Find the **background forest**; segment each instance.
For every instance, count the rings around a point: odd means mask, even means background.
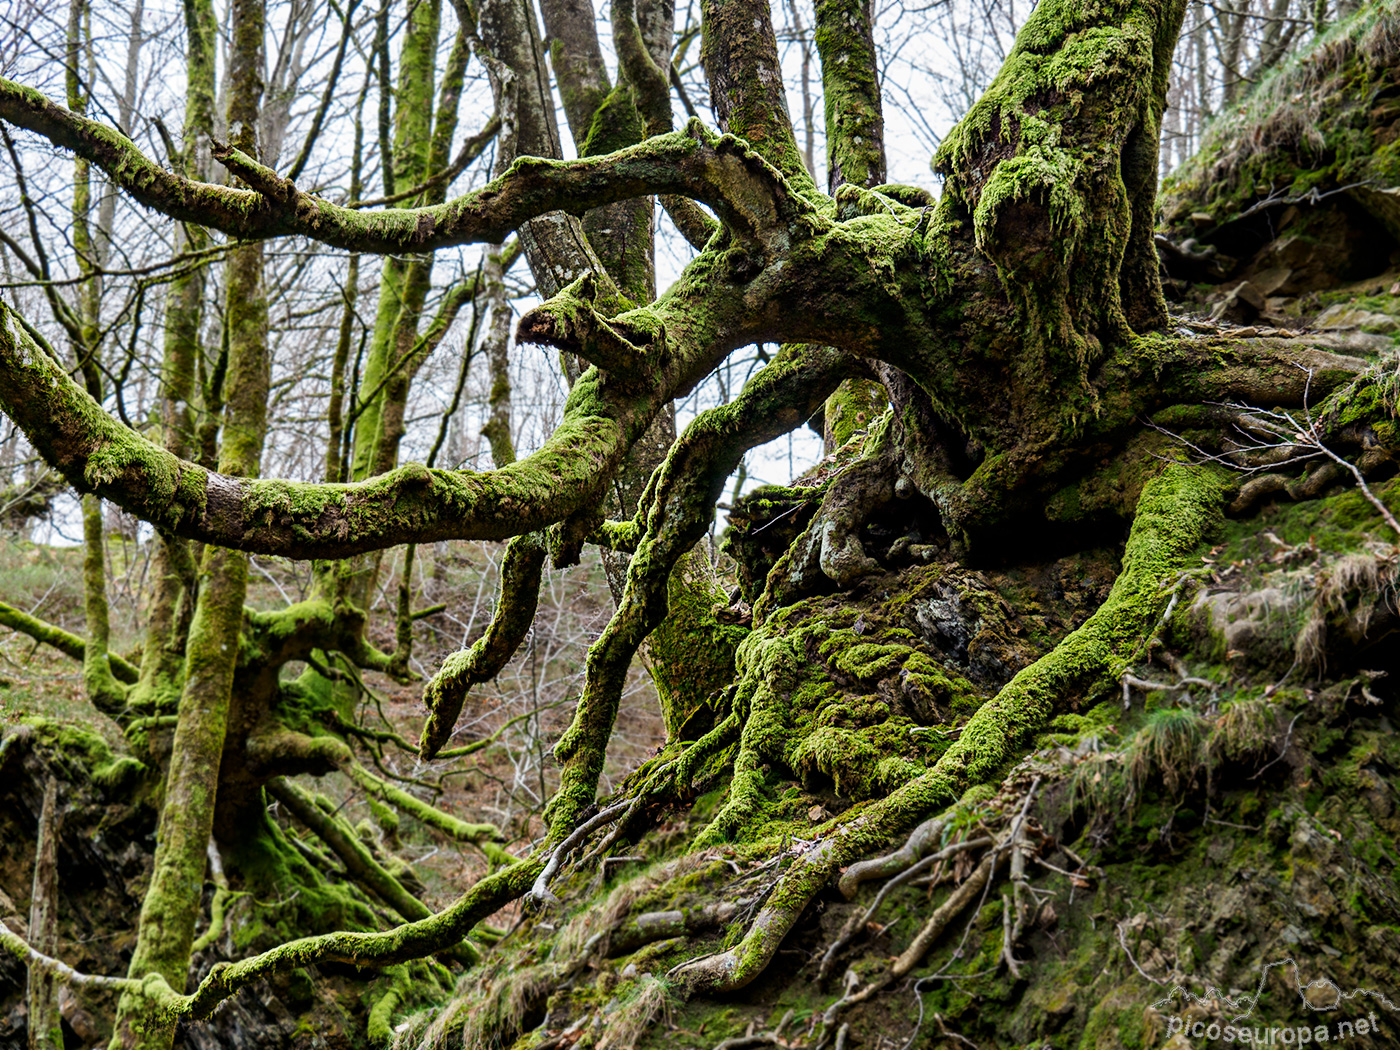
[[[0,380],[0,828],[0,1046],[791,1046],[1184,1046],[1179,1019],[1226,1022],[1246,992],[1284,1021],[1314,976],[1363,994],[1327,1006],[1400,1029],[1400,880],[1394,685],[1397,557],[1395,338],[1400,331],[1400,20],[1394,4],[1240,0],[1216,4],[806,3],[364,0],[71,2],[0,8],[0,262],[9,372],[42,355],[117,422],[213,478],[270,479],[193,523],[180,477],[169,487],[86,408],[22,411],[49,387]],[[862,334],[927,330],[809,288],[744,298],[724,352],[671,365],[666,354],[788,248],[757,193],[785,223],[902,223],[942,274],[894,291],[986,358],[963,374]],[[1018,149],[1045,215],[984,217],[983,170],[1011,170]],[[385,215],[442,216],[472,191],[479,227],[422,250]],[[1141,23],[1157,64],[1104,68],[1096,33]],[[1103,139],[1130,212],[1054,150],[1094,157]],[[730,148],[686,119],[747,142],[745,182],[710,187]],[[368,494],[383,517],[340,520],[322,497],[340,484]],[[1055,129],[1044,139],[987,111],[1007,99]],[[464,480],[443,513],[413,501],[450,471]],[[989,467],[1002,453],[1024,473],[1001,502]],[[74,478],[67,441],[84,426],[101,435]],[[704,173],[668,152],[686,134],[708,151]],[[527,478],[503,500],[470,479]],[[512,166],[519,156],[579,161],[572,169]],[[1088,26],[1040,43],[1062,17]],[[1004,351],[1025,332],[1028,366]],[[944,776],[912,803],[900,790]]]

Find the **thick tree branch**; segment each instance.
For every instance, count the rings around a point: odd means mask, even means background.
[[[0,626],[4,626],[51,646],[74,660],[83,661],[87,643],[83,638],[4,603],[0,601]],[[139,672],[136,667],[115,653],[108,653],[112,674],[119,681],[125,684],[133,684],[138,680]]]
[[[0,304],[0,409],[17,422],[46,460],[82,491],[94,491],[167,532],[239,550],[301,558],[340,557],[402,543],[457,538],[507,539],[567,519],[600,504],[599,492],[663,404],[691,390],[727,353],[756,340],[777,341],[791,331],[831,333],[837,323],[854,339],[870,339],[874,314],[845,311],[845,298],[889,280],[858,239],[843,236],[824,242],[810,235],[830,224],[812,212],[792,231],[806,236],[796,243],[784,225],[772,249],[808,243],[796,266],[745,246],[701,253],[657,303],[610,318],[607,327],[647,347],[646,383],[621,382],[595,369],[579,379],[566,402],[563,422],[539,450],[521,461],[484,473],[432,470],[413,463],[353,485],[313,484],[223,475],[172,454],[112,419],[17,323],[10,309]],[[761,188],[770,207],[780,202],[766,193],[786,184],[765,162],[744,150],[727,155]],[[843,286],[806,310],[793,309],[811,295],[813,267],[836,261],[832,282]],[[579,298],[568,292],[542,305],[540,318],[578,311]],[[533,331],[532,315],[526,315],[522,331]]]
[[[424,702],[430,712],[422,733],[420,753],[425,760],[434,758],[449,739],[469,689],[495,677],[518,649],[534,620],[546,547],[540,534],[531,533],[513,538],[507,549],[501,571],[500,594],[494,615],[484,635],[471,646],[448,657],[424,691]]]
[[[597,296],[596,281],[591,274],[587,274],[561,291],[558,296],[526,315],[519,325],[518,338],[523,342],[552,346],[576,355],[620,378],[636,381],[645,379],[650,373],[647,345],[636,345],[596,310],[593,304]],[[664,329],[646,333],[648,342],[661,352],[665,346]]]
[[[485,187],[441,205],[360,213],[297,189],[296,184],[229,145],[215,145],[214,156],[251,188],[241,189],[198,182],[168,171],[144,155],[130,140],[107,126],[72,113],[34,90],[0,77],[0,118],[37,133],[99,166],[136,201],[181,221],[196,223],[246,240],[298,234],[346,250],[380,254],[417,253],[465,243],[498,243],[529,219],[557,210],[577,215],[600,205],[665,191],[691,197],[710,205],[727,225],[754,236],[790,221],[801,208],[780,174],[737,138],[715,135],[693,120],[685,131],[662,136],[608,155],[569,162],[523,157]]]
[[[597,501],[597,492],[626,451],[639,419],[655,407],[609,391],[598,373],[583,378],[568,402],[564,422],[542,449],[526,459],[498,470],[477,474],[407,466],[364,482],[348,485],[312,484],[230,477],[179,458],[112,419],[15,325],[8,309],[0,305],[0,407],[24,429],[40,452],[80,489],[97,492],[159,528],[194,539],[251,552],[299,557],[342,557],[399,543],[470,537],[505,539],[558,521]]]
[[[148,975],[141,983],[142,994],[158,1009],[166,1024],[207,1019],[222,1001],[259,980],[302,967],[333,961],[358,966],[384,967],[453,949],[478,924],[506,903],[524,894],[544,866],[541,860],[525,859],[480,880],[455,902],[441,912],[382,933],[339,932],[298,939],[241,962],[216,964],[191,995],[179,995],[158,975]]]

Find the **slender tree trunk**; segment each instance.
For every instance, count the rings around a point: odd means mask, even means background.
[[[514,462],[516,458],[512,437],[511,400],[511,383],[509,373],[509,354],[511,311],[506,295],[500,245],[488,247],[483,273],[485,288],[484,302],[489,303],[491,311],[490,323],[483,343],[487,353],[490,382],[488,419],[481,432],[489,444],[494,465],[498,468]]]
[[[414,258],[386,257],[382,263],[376,311],[358,387],[349,400],[355,414],[350,442],[350,464],[341,467],[349,480],[360,480],[394,468],[403,428],[403,415],[410,377],[404,357],[414,348],[431,282],[433,255]],[[440,0],[409,1],[399,61],[399,75],[391,126],[386,101],[389,78],[387,42],[377,51],[380,81],[380,141],[385,196],[418,185],[432,174],[435,63],[440,30]],[[359,608],[367,608],[382,561],[381,552],[332,566],[334,580],[322,577],[321,593],[333,593]]]
[[[174,990],[184,988],[202,897],[208,843],[214,824],[220,765],[230,715],[231,689],[238,653],[248,575],[248,555],[211,546],[203,554],[199,596],[190,630],[183,690],[162,801],[154,869],[141,912],[136,944],[129,970],[134,979],[158,972]],[[223,436],[217,467],[225,473],[257,476],[265,433],[269,377],[266,303],[262,281],[263,251],[261,241],[241,245],[230,253],[225,274],[229,349]],[[255,132],[261,96],[265,18],[262,0],[234,0],[231,10],[229,117],[235,145],[249,156],[258,156]],[[172,1031],[140,1030],[137,1024],[150,1004],[130,991],[121,998],[112,1046],[164,1050],[171,1044]]]
[[[801,92],[803,112],[803,157],[808,171],[814,178],[816,173],[815,154],[815,133],[814,104],[811,86],[811,69],[813,54],[812,47],[800,15],[796,0],[789,0],[789,17],[800,47],[802,59],[801,74]]]
[[[1193,10],[1194,27],[1193,32],[1194,60],[1197,101],[1197,130],[1203,132],[1205,123],[1209,120],[1212,114],[1212,101],[1207,43],[1208,27],[1207,17],[1202,7],[1196,6]]]
[[[329,427],[325,461],[325,480],[329,482],[345,482],[347,467],[343,452],[345,421],[346,373],[350,361],[359,288],[360,255],[352,252],[348,260],[346,282],[343,292],[343,306],[336,347],[333,359],[327,414]],[[349,196],[352,201],[361,199],[363,192],[364,107],[370,83],[368,74],[356,102],[350,174]]]
[[[402,402],[390,388],[402,357],[414,344],[431,281],[432,255],[414,259],[386,258],[382,268],[375,322],[359,387],[367,399],[356,421],[351,478],[357,481],[392,468],[396,458],[398,436],[402,431]],[[407,189],[428,178],[432,143],[435,60],[440,28],[440,0],[423,0],[410,4],[401,53],[393,123],[392,180],[385,178],[385,195],[393,194],[400,182]]]
[[[1240,69],[1244,39],[1245,19],[1249,0],[1235,0],[1219,10],[1223,42],[1221,54],[1222,80],[1222,106],[1229,107],[1237,101],[1246,83]]]
[[[195,598],[194,554],[188,541],[158,532],[152,566],[153,593],[148,613],[140,679],[130,698],[134,707],[151,711],[176,705],[183,683],[184,651]],[[203,299],[207,284],[205,267],[199,267],[171,282],[166,296],[164,341],[160,391],[162,441],[166,448],[183,458],[195,454],[196,432],[192,403],[199,357]],[[215,49],[215,18],[212,0],[190,0],[185,4],[187,93],[182,145],[178,163],[189,178],[206,177],[209,142],[213,132]],[[193,224],[177,224],[171,252],[200,251],[210,244],[206,231]]]
[[[57,923],[58,911],[57,888],[57,840],[59,821],[56,778],[50,776],[46,782],[37,837],[29,919],[28,942],[35,951],[52,956],[58,955]],[[58,995],[58,981],[53,973],[30,967],[27,994],[29,1050],[64,1050]]]
[[[86,640],[84,652],[84,680],[89,700],[99,710],[115,717],[125,705],[125,692],[112,676],[108,659],[109,627],[102,500],[92,494],[82,498],[85,549],[83,569]],[[72,237],[80,278],[77,307],[78,337],[73,347],[88,394],[101,403],[104,394],[100,358],[101,324],[101,288],[99,245],[93,235],[91,220],[92,202],[91,167],[86,160],[75,161],[72,218]],[[88,34],[90,14],[86,0],[72,0],[69,11],[67,50],[67,92],[69,109],[85,114],[88,100],[81,74],[86,53],[84,41]]]

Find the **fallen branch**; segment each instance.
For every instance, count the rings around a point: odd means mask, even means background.
[[[541,903],[558,904],[560,899],[548,890],[548,883],[557,871],[565,856],[578,846],[593,830],[623,814],[631,806],[631,800],[625,800],[602,810],[577,828],[552,851],[527,895],[531,899]]]

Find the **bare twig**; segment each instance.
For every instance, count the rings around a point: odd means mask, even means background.
[[[631,800],[624,800],[601,811],[578,827],[556,847],[538,876],[527,896],[536,901],[544,903],[559,903],[559,899],[548,890],[548,883],[557,871],[565,856],[578,846],[592,831],[619,816],[631,805]]]
[[[1281,760],[1286,754],[1293,730],[1301,714],[1294,716],[1289,725],[1277,756],[1258,770],[1251,776],[1251,780],[1257,779],[1266,770]]]
[[[134,979],[83,974],[57,958],[37,952],[0,920],[0,945],[26,963],[30,968],[53,974],[60,980],[73,985],[93,987],[111,988],[123,991],[138,991],[142,983]]]
[[[1122,948],[1129,961],[1141,976],[1155,984],[1162,985],[1166,982],[1150,975],[1138,964],[1133,954],[1127,945],[1123,929],[1123,925],[1120,921],[1117,926],[1118,937]]]
[[[1308,425],[1308,432],[1319,451],[1352,474],[1365,498],[1379,511],[1383,518],[1396,534],[1400,537],[1400,522],[1369,487],[1357,466],[1334,452],[1324,444],[1318,432],[1310,411],[1305,393],[1304,407]],[[1305,369],[1308,376],[1307,385],[1310,386],[1313,373],[1311,369]]]
[[[762,1046],[788,1046],[783,1037],[783,1032],[794,1016],[794,1011],[788,1010],[775,1028],[760,1032],[754,1032],[751,1025],[746,1035],[727,1038],[716,1044],[714,1050],[745,1050]]]
[[[1247,475],[1307,462],[1320,457],[1328,459],[1352,475],[1363,495],[1376,509],[1394,532],[1400,537],[1400,520],[1371,490],[1358,466],[1328,447],[1311,412],[1310,391],[1314,370],[1308,366],[1295,364],[1306,375],[1303,399],[1305,425],[1300,426],[1293,416],[1280,409],[1269,410],[1237,403],[1214,403],[1237,414],[1236,428],[1248,443],[1238,445],[1222,455],[1209,452],[1180,435],[1149,421],[1148,426],[1180,442],[1203,459]],[[1257,463],[1241,462],[1237,457],[1261,453],[1265,458]],[[1282,460],[1271,454],[1282,454]]]

